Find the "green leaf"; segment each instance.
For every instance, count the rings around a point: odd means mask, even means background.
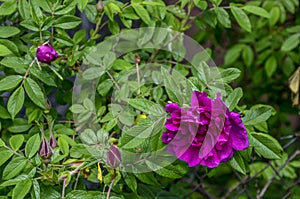
[[[29,178],[29,176],[27,175],[21,174],[23,175],[18,175],[17,177],[6,181],[1,184],[0,186],[4,187],[14,185],[16,185],[18,182],[23,181]]]
[[[5,0],[7,1],[3,1],[5,2],[1,4],[0,9],[0,16],[4,16],[13,14],[16,10],[17,6],[17,2],[13,0]]]
[[[15,188],[13,190],[12,198],[15,199],[21,199],[25,198],[25,197],[28,193],[29,192],[32,185],[32,181],[31,179],[27,179],[25,180],[20,182],[16,184]]]
[[[276,6],[277,7],[273,7],[270,11],[270,16],[269,20],[270,26],[273,26],[277,23],[280,18],[280,8]]]
[[[138,4],[134,4],[136,3],[132,4],[132,6],[137,14],[137,15],[141,17],[142,21],[146,23],[148,25],[150,25],[151,21],[148,11],[142,6]]]
[[[16,118],[15,120],[14,118],[13,125],[9,127],[8,128],[8,129],[10,132],[17,133],[28,131],[32,126],[32,124],[28,124],[28,121],[25,119],[20,118]]]
[[[227,65],[227,66],[232,64],[239,58],[242,51],[244,47],[244,45],[238,44],[236,45],[235,45],[229,49],[226,53],[224,60],[224,64]]]
[[[11,117],[9,113],[4,107],[0,105],[0,118],[5,119],[10,119]]]
[[[3,171],[3,179],[6,180],[11,179],[18,175],[28,163],[26,159],[22,157],[17,157],[13,159],[12,159],[6,166]]]
[[[0,45],[0,56],[6,56],[12,54],[12,52],[5,46],[1,44]]]
[[[6,67],[14,69],[17,73],[24,74],[25,74],[26,71],[28,66],[26,65],[28,64],[24,63],[25,61],[24,59],[17,57],[4,57],[1,61],[0,63]],[[1,25],[0,27],[1,29]]]
[[[272,114],[272,109],[268,107],[259,107],[259,108],[251,110],[248,111],[242,119],[243,119],[244,126],[245,125],[254,125],[265,121],[269,119],[269,118]]]
[[[46,108],[45,102],[46,102],[44,95],[40,87],[34,80],[30,78],[26,78],[24,84],[25,90],[29,97],[35,104],[44,109]]]
[[[236,88],[230,93],[225,101],[226,106],[227,106],[230,111],[233,111],[234,109],[237,105],[240,99],[242,98],[243,94],[243,90],[239,87],[237,88]]]
[[[89,0],[77,0],[78,4],[77,3],[78,9],[81,11],[79,12],[83,12],[83,11],[87,5],[88,1]]]
[[[165,113],[164,109],[160,105],[148,100],[142,99],[130,99],[129,102],[130,105],[137,109],[142,111],[142,112],[159,116],[164,114]]]
[[[24,141],[24,136],[22,135],[16,135],[12,136],[9,140],[10,146],[11,146],[13,150],[17,151],[22,145]]]
[[[234,156],[229,162],[229,163],[231,167],[244,175],[246,175],[246,169],[244,161],[242,157],[238,151],[235,151]]]
[[[9,158],[10,160],[10,158],[13,154],[13,152],[7,149],[2,149],[1,147],[0,154],[0,158],[1,156],[0,161],[0,166],[4,164]]]
[[[33,193],[35,197],[35,199],[40,199],[41,198],[40,195],[40,187],[38,182],[35,178],[33,181]]]
[[[100,83],[97,88],[98,93],[103,96],[106,96],[113,86],[113,83],[111,79],[106,79],[106,80]]]
[[[296,34],[294,34],[290,36],[286,39],[281,47],[281,50],[284,51],[290,51],[299,46],[300,40],[300,34],[298,33]]]
[[[254,60],[254,53],[251,47],[246,45],[245,45],[243,50],[242,55],[244,61],[247,67],[250,67],[252,64]]]
[[[133,68],[133,65],[126,61],[122,59],[117,59],[113,62],[112,67],[112,69],[117,70],[127,70]]]
[[[23,79],[23,77],[19,75],[9,75],[11,76],[6,76],[6,77],[0,80],[0,91],[4,91],[12,89],[18,86]]]
[[[0,147],[1,147],[5,146],[5,142],[0,138]],[[0,124],[1,126],[1,122]],[[0,127],[0,129],[1,129],[1,128]]]
[[[68,155],[69,153],[69,146],[67,141],[61,137],[59,137],[58,141],[58,145],[60,149],[64,155]]]
[[[90,68],[89,68],[83,72],[83,78],[87,80],[92,80],[98,78],[100,78],[105,72],[104,68],[100,67],[92,67]]]
[[[268,77],[271,77],[274,73],[276,71],[277,65],[277,61],[275,57],[274,56],[270,56],[272,57],[269,57],[265,63],[265,69]]]
[[[158,185],[159,187],[159,184],[156,178],[155,178],[153,173],[151,172],[147,172],[149,173],[134,173],[134,174],[141,182],[152,185],[156,186]]]
[[[18,28],[11,26],[0,26],[0,38],[6,38],[19,34],[20,30]]]
[[[18,10],[20,14],[23,19],[27,19],[30,18],[30,7],[28,2],[26,1],[28,0],[19,0],[18,3]]]
[[[114,14],[117,13],[121,13],[121,9],[115,4],[113,3],[109,3],[108,5],[104,7],[104,11],[108,17],[109,17],[110,21],[114,21]]]
[[[84,130],[80,135],[80,139],[81,139],[83,143],[85,143],[89,145],[92,145],[97,143],[97,137],[95,133],[90,129],[89,129]]]
[[[265,158],[270,159],[280,159],[283,151],[282,147],[280,145],[276,139],[271,136],[267,134],[261,133],[251,133],[251,137],[250,135],[249,138],[250,146],[253,146],[256,152]]]
[[[224,8],[216,7],[215,10],[217,17],[218,21],[226,28],[230,28],[231,26],[231,22],[229,18],[229,14],[227,12]]]
[[[295,7],[294,3],[290,0],[284,0],[286,1],[282,1],[283,5],[285,6],[287,10],[293,14],[295,13]]]
[[[270,18],[270,14],[264,9],[260,7],[252,5],[247,5],[241,8],[251,13],[262,17],[269,18]]]
[[[134,192],[138,191],[137,190],[137,181],[134,175],[130,173],[122,172],[122,175],[125,182],[130,189]]]
[[[30,30],[35,31],[39,31],[39,28],[37,24],[34,23],[36,22],[32,21],[34,20],[28,19],[23,21],[19,24],[22,26]]]
[[[231,11],[234,17],[237,21],[240,26],[245,30],[248,32],[249,32],[253,31],[250,29],[252,29],[250,21],[248,17],[245,12],[241,9],[237,7],[231,7]]]
[[[11,116],[13,120],[17,114],[21,109],[23,105],[24,101],[25,95],[23,87],[20,87],[14,91],[10,97],[8,101],[7,108],[8,112],[12,115]]]
[[[58,18],[58,19],[54,21],[54,27],[65,29],[71,29],[76,27],[82,22],[81,19],[81,18],[71,15],[65,15]]]
[[[31,158],[36,154],[39,149],[41,141],[39,134],[38,133],[30,137],[25,146],[25,155],[27,158]]]
[[[86,110],[81,104],[74,104],[69,108],[72,113],[78,113],[76,114],[81,113]]]
[[[221,69],[220,71],[220,75],[223,81],[223,82],[228,83],[236,79],[240,76],[241,71],[239,69],[235,68],[229,68],[225,69]]]
[[[6,47],[9,51],[15,55],[19,56],[17,55],[19,55],[19,51],[18,47],[15,43],[15,42],[5,39],[0,39],[0,44]]]

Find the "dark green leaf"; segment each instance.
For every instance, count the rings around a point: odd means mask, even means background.
[[[224,8],[216,7],[215,10],[217,17],[218,21],[226,28],[230,28],[231,26],[231,22],[229,18],[229,14],[227,12]]]
[[[237,105],[239,101],[243,95],[243,92],[241,88],[239,87],[235,89],[230,93],[225,101],[226,106],[227,106],[230,111],[233,111],[234,109]]]
[[[235,151],[234,156],[229,162],[229,163],[231,167],[244,175],[246,175],[246,169],[244,161],[242,157],[238,151]]]
[[[17,114],[21,109],[23,105],[24,101],[25,95],[23,87],[19,87],[13,92],[8,101],[7,108],[8,112],[12,115],[11,116],[13,120]]]
[[[298,33],[296,34],[294,34],[290,36],[286,39],[281,47],[281,50],[284,51],[290,51],[299,46],[300,40],[300,34]]]
[[[276,71],[277,65],[277,61],[275,57],[273,56],[272,56],[268,58],[265,64],[265,69],[268,77],[271,77],[274,73]]]
[[[46,107],[45,103],[46,101],[43,93],[40,87],[34,80],[30,78],[26,78],[24,84],[25,90],[29,97],[34,103],[40,107],[45,109]]]

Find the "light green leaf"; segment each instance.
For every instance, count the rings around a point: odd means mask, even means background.
[[[5,146],[5,142],[0,138],[0,147],[1,147]],[[0,125],[1,127],[1,123],[0,121]],[[0,129],[1,129],[1,128],[0,127]]]
[[[14,69],[17,73],[24,74],[25,74],[26,71],[28,66],[26,65],[28,64],[24,63],[25,61],[24,59],[17,57],[4,57],[1,61],[0,63],[6,67]],[[0,27],[1,29],[1,25]]]
[[[1,156],[0,161],[0,166],[4,164],[9,158],[10,160],[10,158],[13,154],[13,152],[7,149],[1,149],[0,152],[0,158]]]
[[[300,40],[300,34],[298,33],[296,34],[294,34],[290,36],[286,39],[281,47],[281,50],[284,51],[290,51],[299,46]]]
[[[11,116],[13,120],[17,114],[21,109],[23,105],[24,101],[25,95],[23,87],[20,87],[14,91],[10,97],[8,101],[7,108],[8,112],[12,115]]]
[[[45,109],[46,108],[45,101],[44,93],[42,91],[40,87],[34,80],[30,78],[26,78],[24,84],[25,90],[29,97],[34,103],[40,107]]]
[[[231,22],[229,18],[229,14],[227,12],[224,8],[216,7],[215,10],[217,17],[218,21],[226,28],[230,28],[231,26]]]
[[[10,145],[13,150],[17,151],[22,145],[24,141],[24,136],[22,135],[16,135],[12,136],[9,140]]]
[[[251,110],[250,109],[242,119],[243,119],[244,126],[245,125],[253,125],[266,121],[272,114],[272,109],[268,107],[259,107],[259,108]]]
[[[87,80],[92,80],[98,78],[100,78],[105,72],[104,68],[100,67],[92,67],[90,68],[89,68],[83,72],[83,78]]]
[[[132,6],[137,14],[137,15],[141,17],[142,21],[146,23],[148,26],[151,22],[151,21],[148,11],[142,6],[138,4],[132,4]]]
[[[81,113],[86,110],[81,104],[74,104],[69,108],[72,113],[78,113],[76,114]]]
[[[245,12],[241,9],[237,7],[231,7],[231,11],[234,17],[237,21],[240,26],[245,30],[248,32],[249,32],[253,31],[250,29],[252,29],[250,21],[248,17]]]
[[[84,144],[85,143],[89,145],[92,145],[97,143],[97,137],[95,133],[90,129],[86,129],[85,131],[80,134],[80,137]]]
[[[12,54],[12,52],[5,46],[1,44],[0,45],[0,56],[6,56]]]
[[[36,154],[39,149],[41,141],[39,134],[38,133],[30,137],[25,146],[25,155],[27,158],[31,158]]]
[[[238,151],[235,151],[234,156],[229,162],[229,163],[231,167],[244,175],[246,175],[246,169],[244,161],[242,157]]]
[[[40,187],[38,181],[34,179],[33,182],[33,191],[35,198],[36,199],[40,199]]]
[[[164,110],[160,105],[148,100],[142,99],[130,99],[129,102],[130,105],[139,110],[140,110],[145,113],[156,115],[162,115],[166,112]]]
[[[27,19],[30,18],[30,7],[28,2],[26,1],[28,0],[19,0],[18,3],[18,10],[20,14],[23,19]]]
[[[12,159],[6,166],[3,171],[3,179],[6,180],[11,179],[18,175],[23,169],[26,165],[28,163],[26,159],[22,157],[17,157],[13,159]]]
[[[262,17],[269,18],[270,18],[270,14],[264,9],[260,7],[252,5],[247,5],[241,8],[251,13]]]
[[[236,44],[238,45],[235,45],[229,49],[226,53],[224,60],[224,64],[227,65],[227,66],[232,64],[239,58],[244,47],[244,45],[240,44]]]
[[[276,139],[271,136],[267,134],[261,133],[251,133],[249,137],[250,146],[253,146],[256,152],[265,158],[270,159],[280,159],[283,151],[282,147],[280,145]]]
[[[235,68],[229,68],[225,69],[221,69],[220,71],[220,75],[222,79],[225,83],[228,83],[236,79],[240,76],[241,71],[239,69]]]
[[[79,12],[83,12],[83,11],[87,5],[88,1],[89,0],[77,0],[78,4],[77,3],[78,9],[81,11]]]
[[[7,38],[18,34],[21,31],[17,28],[12,26],[0,26],[0,38]]]
[[[0,16],[5,16],[13,14],[16,10],[17,6],[17,1],[13,0],[7,0],[3,2],[0,7]]]
[[[239,101],[243,95],[243,90],[239,87],[237,88],[236,88],[230,93],[225,101],[226,106],[227,106],[230,111],[234,111],[233,110],[237,105]]]
[[[6,76],[6,77],[0,80],[0,91],[4,91],[15,88],[17,86],[18,86],[23,79],[23,77],[19,75],[9,75],[11,76]]]
[[[39,28],[37,24],[34,23],[36,22],[32,21],[34,20],[28,19],[23,21],[19,24],[22,26],[30,30],[35,31],[39,31]]]
[[[81,18],[71,15],[65,15],[58,18],[58,19],[54,21],[54,27],[65,29],[71,29],[76,27],[82,22],[81,19]]]
[[[268,77],[271,77],[276,70],[277,66],[277,61],[275,57],[274,56],[270,56],[272,57],[269,57],[265,63],[265,69]]]
[[[23,181],[20,181],[20,182],[16,184],[16,186],[13,190],[12,199],[21,199],[25,198],[25,197],[28,193],[29,192],[32,185],[32,181],[31,179],[27,179]]]
[[[122,175],[125,182],[130,189],[134,192],[138,191],[137,190],[137,181],[134,175],[130,173],[124,172],[122,172]]]
[[[60,137],[59,137],[58,141],[58,145],[60,149],[64,155],[68,155],[69,151],[69,147],[68,143],[64,138]]]

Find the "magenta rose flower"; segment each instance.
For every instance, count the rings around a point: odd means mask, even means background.
[[[221,99],[219,94],[215,100],[210,99],[205,92],[194,91],[192,95],[190,108],[181,108],[175,103],[168,104],[166,107],[166,111],[170,113],[170,118],[167,118],[166,124],[165,126],[167,130],[163,133],[162,138],[163,143],[168,144],[167,148],[168,152],[172,153],[181,160],[187,162],[190,167],[198,165],[208,166],[210,168],[218,166],[221,162],[225,162],[232,158],[235,150],[243,150],[249,147],[249,143],[247,133],[244,125],[243,124],[239,113],[231,112],[229,110]]]
[[[36,56],[38,60],[44,63],[49,63],[57,59],[58,58],[58,54],[52,46],[48,44],[44,44],[46,45],[42,45],[37,48]]]

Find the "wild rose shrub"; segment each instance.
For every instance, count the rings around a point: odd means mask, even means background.
[[[241,55],[249,71],[254,61],[253,44],[259,53],[268,45],[261,41],[261,46],[256,46],[255,37],[260,37],[260,33],[251,35],[250,31],[268,33],[268,25],[276,30],[278,21],[285,22],[284,13],[298,10],[298,1],[289,0],[280,2],[264,1],[232,1],[211,0],[191,1],[181,0],[171,4],[166,1],[156,0],[149,1],[135,0],[126,3],[113,0],[98,1],[74,0],[57,1],[49,0],[7,0],[0,5],[0,95],[0,126],[1,130],[0,145],[0,198],[176,198],[189,197],[193,198],[210,197],[233,197],[241,195],[246,197],[263,196],[273,197],[265,181],[272,182],[279,179],[288,183],[284,186],[275,184],[269,188],[279,190],[283,188],[296,197],[300,190],[291,191],[299,175],[296,171],[300,161],[292,161],[299,155],[298,151],[288,158],[291,153],[286,154],[278,141],[269,134],[267,120],[276,113],[272,106],[248,102],[251,97],[243,98],[242,88],[231,83],[247,73],[241,65],[236,64],[241,70],[231,66]],[[196,38],[200,42],[216,36],[213,40],[219,41],[215,34],[227,32],[232,41],[238,42],[237,46],[229,50],[225,57],[225,67],[214,67],[210,58],[215,50],[195,48],[184,34],[195,23],[201,30]],[[298,28],[293,27],[287,34],[291,34],[282,47],[286,52],[295,49],[290,43],[299,44]],[[265,65],[268,76],[274,75],[275,54]],[[294,52],[290,52],[286,62],[298,63]],[[237,41],[232,34],[246,35],[242,41]],[[244,95],[248,96],[253,90],[245,90]],[[93,28],[86,30],[89,23]],[[270,55],[266,49],[265,56]],[[132,28],[144,27],[136,30]]]

